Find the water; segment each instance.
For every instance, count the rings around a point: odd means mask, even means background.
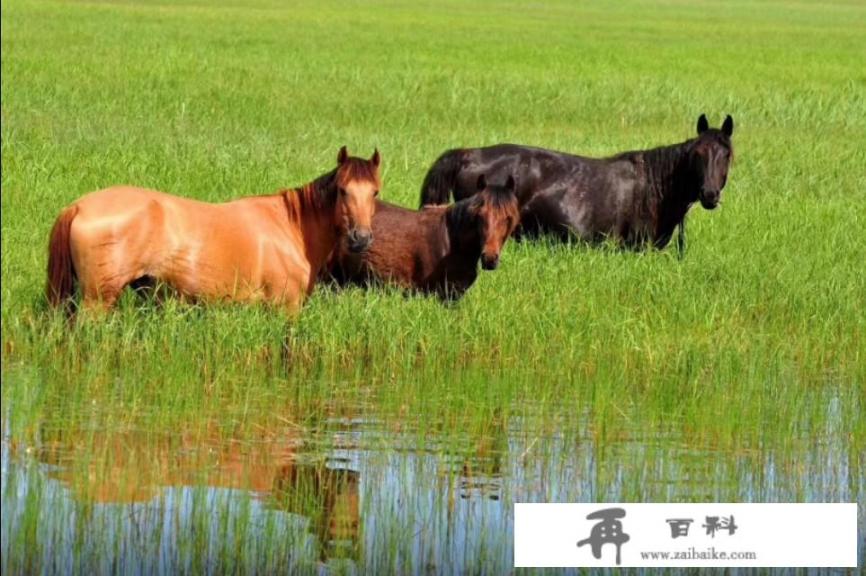
[[[602,441],[585,417],[572,431],[538,435],[538,423],[516,418],[479,436],[390,428],[380,421],[327,420],[317,431],[286,425],[244,439],[203,431],[195,435],[87,430],[42,430],[33,446],[16,445],[5,418],[2,448],[2,572],[82,573],[271,572],[368,573],[509,572],[512,566],[513,504],[517,502],[660,501],[849,502],[866,500],[866,480],[860,467],[864,456],[855,452],[835,414],[839,407],[830,399],[827,429],[776,449],[772,446],[728,451],[694,445],[681,433],[644,424]],[[859,519],[861,534],[866,523],[862,504]],[[862,566],[866,552],[862,543],[858,555]]]

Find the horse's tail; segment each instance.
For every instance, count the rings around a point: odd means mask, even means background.
[[[70,237],[71,225],[79,210],[77,204],[64,209],[55,222],[50,234],[47,274],[48,278],[46,292],[48,303],[55,307],[63,304],[68,304],[74,293],[76,276],[71,254]]]
[[[457,176],[462,166],[462,150],[449,150],[442,154],[434,163],[429,170],[422,185],[420,206],[448,203],[450,195],[456,185]]]

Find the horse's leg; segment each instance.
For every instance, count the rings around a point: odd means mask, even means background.
[[[288,299],[284,301],[284,308],[286,311],[288,316],[293,317],[297,316],[302,308],[305,297],[303,293],[298,293],[295,297]]]
[[[315,278],[311,279],[303,274],[297,273],[292,275],[276,274],[269,279],[265,281],[264,290],[266,299],[277,305],[282,307],[287,311],[290,316],[295,316],[299,312],[311,286],[315,284]]]
[[[686,224],[685,216],[679,226],[679,232],[677,238],[677,249],[678,257],[681,261],[685,256],[686,244],[686,232],[685,228]]]
[[[90,312],[103,312],[112,309],[116,303],[125,284],[110,283],[106,283],[102,285],[96,282],[82,282],[82,310]]]
[[[114,307],[123,289],[136,278],[136,274],[124,270],[118,265],[107,262],[100,266],[93,266],[91,262],[86,262],[81,268],[79,279],[82,290],[82,309],[87,310],[95,310],[106,311]]]
[[[307,295],[306,286],[300,283],[291,283],[294,285],[285,286],[280,294],[273,298],[286,312],[289,317],[294,317],[298,315],[302,307]]]
[[[70,231],[70,248],[72,259],[81,290],[82,296],[81,307],[82,311],[105,311],[114,307],[124,287],[136,278],[142,275],[139,260],[129,249],[129,232],[125,226],[112,227],[101,224],[95,224],[80,212],[79,217],[74,221]]]

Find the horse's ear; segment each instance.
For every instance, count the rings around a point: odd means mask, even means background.
[[[722,131],[726,136],[731,137],[734,129],[734,123],[733,118],[729,115],[727,115],[724,122],[722,126]]]
[[[516,188],[516,183],[515,179],[513,175],[509,175],[507,179],[505,184],[505,188],[512,192],[514,192]]]
[[[381,158],[379,153],[378,148],[375,148],[372,156],[370,160],[374,166],[379,167]]]
[[[698,120],[697,125],[697,134],[701,134],[709,129],[708,121],[705,114],[701,114]]]
[[[486,189],[487,185],[486,178],[484,174],[480,174],[477,181],[476,187],[478,191],[482,191]]]
[[[344,164],[348,158],[348,153],[347,148],[344,144],[339,150],[337,159],[338,165]]]

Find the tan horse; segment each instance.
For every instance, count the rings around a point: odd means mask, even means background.
[[[370,160],[349,157],[345,146],[339,151],[337,168],[300,188],[218,204],[206,203],[152,190],[123,186],[92,192],[61,211],[50,234],[47,295],[51,305],[66,305],[71,311],[76,279],[81,285],[84,308],[112,308],[124,287],[133,283],[162,282],[186,297],[197,299],[265,300],[297,310],[315,285],[318,274],[343,235],[349,248],[357,253],[366,250],[372,239],[371,222],[381,182],[379,174],[380,155],[376,150]]]

